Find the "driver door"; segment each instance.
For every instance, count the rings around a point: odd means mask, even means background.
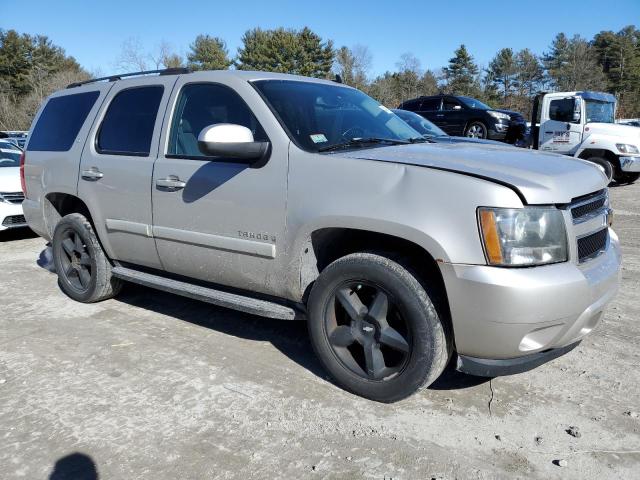
[[[256,141],[269,141],[258,119],[235,89],[221,83],[187,81],[192,77],[185,75],[177,84],[169,104],[175,107],[164,127],[160,153],[155,165],[152,188],[153,210],[153,233],[158,253],[165,270],[172,273],[232,287],[273,294],[278,283],[275,264],[283,249],[288,151],[287,146],[273,141],[269,160],[262,166],[250,165],[227,158],[205,156],[198,148],[198,135],[206,127],[214,124],[227,123],[245,126],[251,130]],[[247,89],[257,96],[250,86],[246,85]]]
[[[544,109],[544,113],[540,128],[540,149],[563,154],[573,154],[582,140],[582,126],[580,120],[580,101],[574,97],[567,97],[565,98],[556,98],[549,101],[548,107]]]

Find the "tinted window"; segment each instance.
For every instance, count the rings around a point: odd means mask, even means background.
[[[67,95],[51,98],[47,103],[35,126],[29,142],[28,149],[32,151],[68,151],[73,144],[87,116],[99,95],[97,91]]]
[[[422,104],[421,110],[424,111],[435,111],[439,110],[440,106],[440,98],[433,98],[431,99],[425,99]]]
[[[554,120],[565,122],[571,122],[573,117],[574,106],[574,102],[573,98],[568,98],[564,99],[559,99],[550,101],[549,114],[549,119]]]
[[[445,98],[443,101],[443,110],[448,111],[458,110],[462,109],[461,103],[457,101],[457,100],[449,98]]]
[[[115,96],[108,108],[99,131],[97,142],[97,148],[100,153],[141,155],[149,155],[155,122],[163,92],[163,86],[151,86],[147,87],[137,87],[121,91]]]
[[[213,84],[188,84],[182,90],[179,96],[172,124],[168,154],[186,156],[203,156],[198,147],[198,136],[205,127],[215,124],[228,123],[245,126],[251,130],[255,141],[268,141],[266,134],[249,108],[239,95],[229,87]]]
[[[416,111],[420,109],[421,100],[411,100],[411,101],[407,101],[402,104],[400,108],[406,110],[412,111]]]

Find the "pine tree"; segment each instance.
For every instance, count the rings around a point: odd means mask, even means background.
[[[187,54],[188,66],[193,70],[225,70],[229,68],[232,63],[228,56],[228,51],[226,47],[226,43],[220,38],[207,35],[198,35],[195,40],[190,46],[191,51]]]
[[[480,90],[478,79],[479,70],[472,57],[468,52],[463,43],[459,48],[455,50],[454,55],[449,61],[449,65],[443,69],[444,76],[446,81],[446,90],[450,93],[460,95],[468,95],[473,96],[479,94]]]
[[[569,39],[561,32],[556,37],[552,43],[550,51],[544,55],[544,62],[551,85],[557,90],[562,91],[585,90],[602,90],[606,88],[606,84],[602,69],[598,63],[594,48],[585,40],[578,35]]]
[[[503,105],[512,109],[512,97],[516,94],[518,66],[512,49],[506,48],[499,51],[491,61],[487,70],[487,79],[500,97]]]
[[[324,78],[328,77],[333,63],[334,56],[333,45],[331,41],[322,42],[321,37],[305,27],[299,31],[280,28],[273,30],[263,30],[259,28],[247,31],[242,38],[242,46],[238,51],[238,57],[236,63],[238,69],[267,71],[296,74]]]

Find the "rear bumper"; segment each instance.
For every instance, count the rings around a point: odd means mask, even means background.
[[[621,169],[622,171],[627,172],[636,173],[640,172],[640,156],[621,156],[619,158]]]
[[[50,241],[50,236],[45,221],[41,204],[33,200],[26,198],[22,204],[22,208],[29,227],[40,236]]]
[[[526,372],[563,355],[569,352],[579,345],[580,341],[560,348],[552,349],[520,357],[509,359],[490,359],[471,357],[472,356],[459,355],[457,360],[456,369],[467,374],[484,377],[491,377],[511,375]]]

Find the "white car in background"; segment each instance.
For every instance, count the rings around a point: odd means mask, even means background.
[[[22,202],[24,198],[21,185],[20,174],[20,157],[22,153],[22,149],[7,141],[0,140],[0,231],[10,228],[27,227],[22,208]]]

